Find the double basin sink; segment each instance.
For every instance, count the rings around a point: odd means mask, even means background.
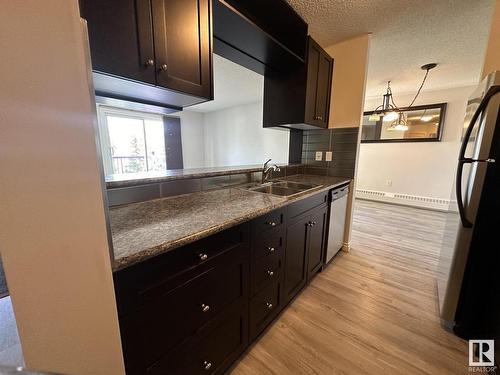
[[[291,196],[309,191],[322,185],[304,183],[300,183],[289,181],[276,181],[257,185],[258,186],[253,185],[245,187],[244,189],[250,191],[269,194],[273,195],[284,196]]]

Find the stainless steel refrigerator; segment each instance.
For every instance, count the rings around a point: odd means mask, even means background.
[[[456,180],[443,238],[438,271],[438,288],[440,315],[443,325],[464,338],[500,339],[500,140],[500,72],[496,72],[485,78],[474,92],[468,103],[460,149],[457,162]]]

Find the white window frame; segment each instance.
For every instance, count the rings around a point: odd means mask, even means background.
[[[111,151],[111,143],[108,129],[107,116],[130,118],[145,120],[163,121],[163,115],[120,108],[107,106],[108,105],[97,104],[97,112],[99,136],[101,144],[101,149],[104,171],[106,176],[113,174],[113,167]]]

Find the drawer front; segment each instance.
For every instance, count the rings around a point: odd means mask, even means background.
[[[165,291],[158,289],[155,299],[134,313],[120,319],[121,328],[124,344],[124,350],[127,361],[140,362],[144,365],[148,366],[156,361],[175,346],[198,331],[205,324],[232,305],[248,298],[248,249],[240,248],[224,255],[210,268],[174,289]]]
[[[281,283],[278,281],[271,284],[266,287],[251,299],[249,312],[250,311],[249,321],[250,327],[250,338],[252,339],[262,332],[265,328],[274,318],[280,312],[281,298]]]
[[[278,209],[260,217],[255,219],[251,223],[251,229],[252,239],[257,239],[262,237],[279,233],[283,230],[284,225],[285,221],[285,209]]]
[[[124,315],[140,306],[148,302],[158,294],[157,290],[161,289],[162,294],[169,289],[174,289],[189,279],[209,268],[214,260],[228,252],[232,252],[237,248],[249,246],[249,223],[244,224],[209,237],[158,256],[146,261],[114,273],[114,282],[119,314]],[[183,274],[187,275],[183,278],[178,276]]]
[[[279,279],[281,272],[281,264],[282,254],[281,249],[273,251],[273,254],[265,257],[262,257],[253,262],[250,267],[250,294],[252,295],[258,292],[264,287],[270,283]]]
[[[240,354],[244,351],[248,344],[248,318],[247,314],[248,308],[248,304],[240,304],[235,306],[226,313],[215,319],[204,328],[202,332],[188,340],[171,351],[164,357],[148,368],[146,373],[149,375],[183,374],[184,375],[207,374],[222,374]]]
[[[270,256],[277,252],[283,252],[284,242],[284,235],[280,233],[280,234],[273,236],[268,236],[256,239],[252,244],[251,251],[251,258],[253,262],[254,262],[263,257]]]
[[[306,199],[301,200],[288,206],[288,218],[292,219],[311,209],[316,207],[327,202],[328,200],[328,191],[324,191]]]

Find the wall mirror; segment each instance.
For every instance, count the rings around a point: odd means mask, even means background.
[[[399,142],[425,142],[440,141],[442,134],[446,107],[446,103],[440,103],[438,104],[416,106],[409,108],[401,108],[401,111],[396,118],[393,116],[379,116],[373,112],[364,112],[362,130],[361,143],[368,143]]]
[[[186,108],[182,111],[166,115],[133,111],[99,105],[98,113],[103,163],[107,180],[115,179],[116,175],[127,178],[143,178],[144,174],[155,175],[161,174],[168,170],[202,168],[259,165],[271,157],[275,163],[287,163],[289,150],[289,131],[280,129],[266,129],[262,126],[264,77],[257,73],[222,57],[214,54],[214,100]]]

